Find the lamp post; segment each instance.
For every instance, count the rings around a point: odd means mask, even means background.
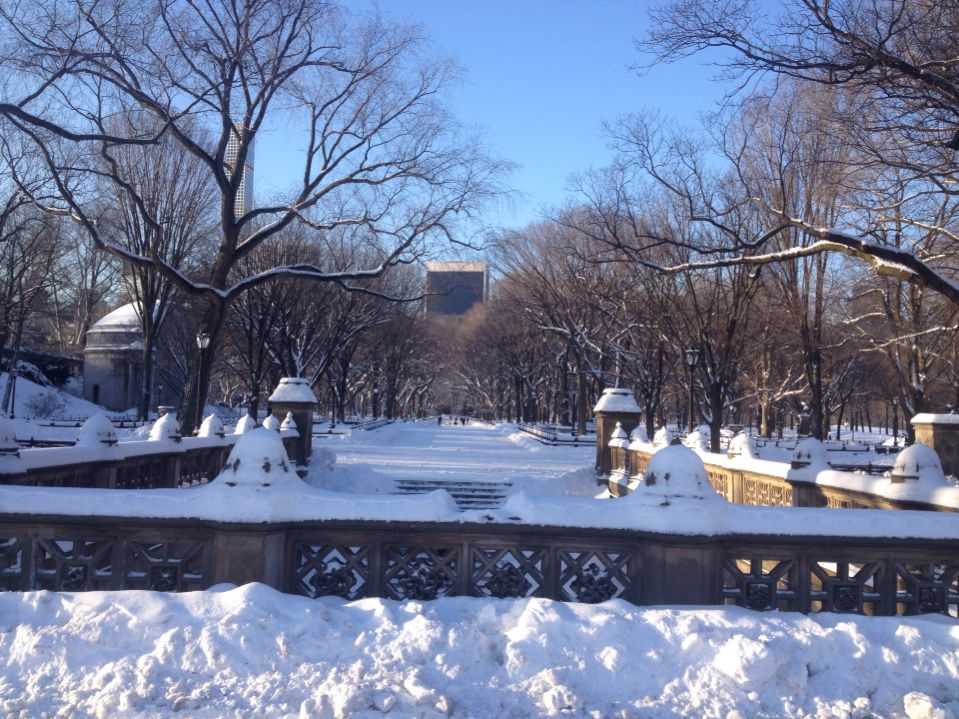
[[[692,432],[694,421],[694,386],[693,371],[698,362],[700,351],[695,348],[689,348],[685,350],[685,359],[688,370],[689,400],[688,405],[688,423],[687,432]]]
[[[195,426],[198,430],[203,420],[202,413],[203,408],[201,396],[201,376],[203,360],[203,355],[210,345],[211,339],[210,333],[201,330],[197,332],[196,339],[197,345],[199,352],[199,360],[197,368],[196,391],[196,409]]]
[[[893,434],[894,446],[898,447],[898,413],[899,397],[892,397],[893,415]]]

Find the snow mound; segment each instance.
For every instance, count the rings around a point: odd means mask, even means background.
[[[293,416],[292,412],[287,412],[286,416],[279,427],[280,431],[286,433],[293,432],[299,435],[297,425]]]
[[[100,412],[87,419],[79,429],[76,447],[99,449],[117,444],[118,440],[117,432],[105,413]]]
[[[348,603],[333,597],[318,600],[282,594],[260,583],[177,595],[152,592],[0,592],[0,644],[5,656],[0,695],[0,716],[149,718],[216,717],[399,719],[528,719],[551,716],[614,719],[674,717],[729,719],[736,717],[893,717],[913,719],[949,719],[959,710],[959,640],[953,622],[938,618],[759,613],[737,608],[639,608],[617,600],[595,605],[559,603],[541,599],[500,600],[460,597],[427,602],[366,599]]]
[[[230,453],[225,467],[214,482],[231,487],[252,487],[260,489],[277,485],[301,487],[303,483],[291,468],[291,464],[279,434],[274,430],[261,427],[244,433],[237,441]]]
[[[727,451],[727,456],[731,458],[738,457],[745,459],[754,459],[758,458],[759,454],[755,438],[746,432],[739,432],[730,440]]]
[[[198,436],[203,437],[211,437],[215,436],[221,438],[225,436],[225,431],[224,426],[221,420],[215,413],[210,413],[203,421],[198,431]]]
[[[710,452],[710,439],[711,431],[709,427],[705,425],[700,425],[687,435],[684,443],[687,447],[700,450],[706,452]]]
[[[181,437],[179,431],[179,423],[177,420],[176,412],[170,412],[158,418],[151,428],[149,436],[149,440],[154,441],[179,441]]]
[[[904,481],[918,481],[922,484],[927,484],[935,486],[945,486],[946,482],[940,459],[937,453],[930,446],[917,442],[901,450],[897,456],[890,476],[895,480]]]
[[[812,437],[808,437],[798,441],[792,454],[791,461],[791,468],[787,478],[800,480],[815,481],[817,473],[831,470],[828,460],[827,452],[822,442]]]
[[[636,442],[642,444],[649,444],[649,439],[647,433],[641,424],[635,427],[630,434],[630,443]]]
[[[271,430],[275,431],[279,431],[280,427],[280,422],[278,418],[274,415],[270,413],[264,420],[261,427]]]
[[[654,433],[653,444],[654,446],[663,447],[670,445],[674,438],[674,433],[666,426],[662,426]]]
[[[256,420],[249,414],[245,414],[237,423],[233,433],[237,435],[242,435],[256,428],[257,426]]]
[[[692,450],[682,445],[670,445],[659,450],[653,454],[636,493],[645,496],[661,497],[665,499],[684,498],[715,501],[723,499],[716,491],[709,482],[702,459]]]

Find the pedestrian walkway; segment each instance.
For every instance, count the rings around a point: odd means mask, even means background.
[[[595,450],[590,448],[546,447],[520,435],[514,440],[509,435],[519,432],[514,428],[474,424],[438,426],[435,422],[396,423],[368,433],[354,433],[350,439],[338,444],[329,445],[337,454],[337,472],[345,470],[350,476],[362,476],[365,489],[378,484],[376,491],[398,494],[414,494],[446,489],[462,509],[487,509],[500,507],[509,493],[521,490],[533,492],[544,490],[570,471],[590,464]]]

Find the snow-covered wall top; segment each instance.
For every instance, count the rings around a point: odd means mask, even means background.
[[[616,500],[557,496],[531,496],[522,491],[511,495],[501,509],[460,511],[446,491],[410,496],[344,494],[322,490],[292,479],[267,488],[264,483],[248,482],[248,489],[219,480],[187,489],[127,490],[88,490],[11,486],[0,486],[0,514],[148,518],[181,518],[228,522],[272,522],[341,520],[406,521],[492,524],[617,529],[692,536],[749,535],[910,538],[925,539],[959,539],[959,517],[949,513],[906,511],[758,507],[715,502],[704,512],[702,500],[674,497],[664,505],[664,496],[638,491]]]
[[[920,413],[914,416],[911,420],[911,424],[938,424],[959,425],[959,414]]]
[[[280,403],[300,403],[317,404],[318,400],[310,387],[308,380],[301,377],[287,377],[281,378],[277,387],[269,398],[269,402]]]
[[[640,408],[629,389],[621,388],[605,388],[601,397],[593,409],[594,413],[602,412],[613,413],[623,412],[634,413],[641,413]]]

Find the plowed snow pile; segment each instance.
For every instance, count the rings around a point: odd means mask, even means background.
[[[146,592],[63,594],[41,592],[0,594],[0,716],[27,717],[391,717],[396,719],[442,717],[722,717],[959,717],[959,625],[948,617],[878,618],[759,613],[736,609],[644,609],[616,601],[594,606],[537,600],[444,599],[429,603],[366,600],[350,603],[287,596],[257,584],[181,595]]]

